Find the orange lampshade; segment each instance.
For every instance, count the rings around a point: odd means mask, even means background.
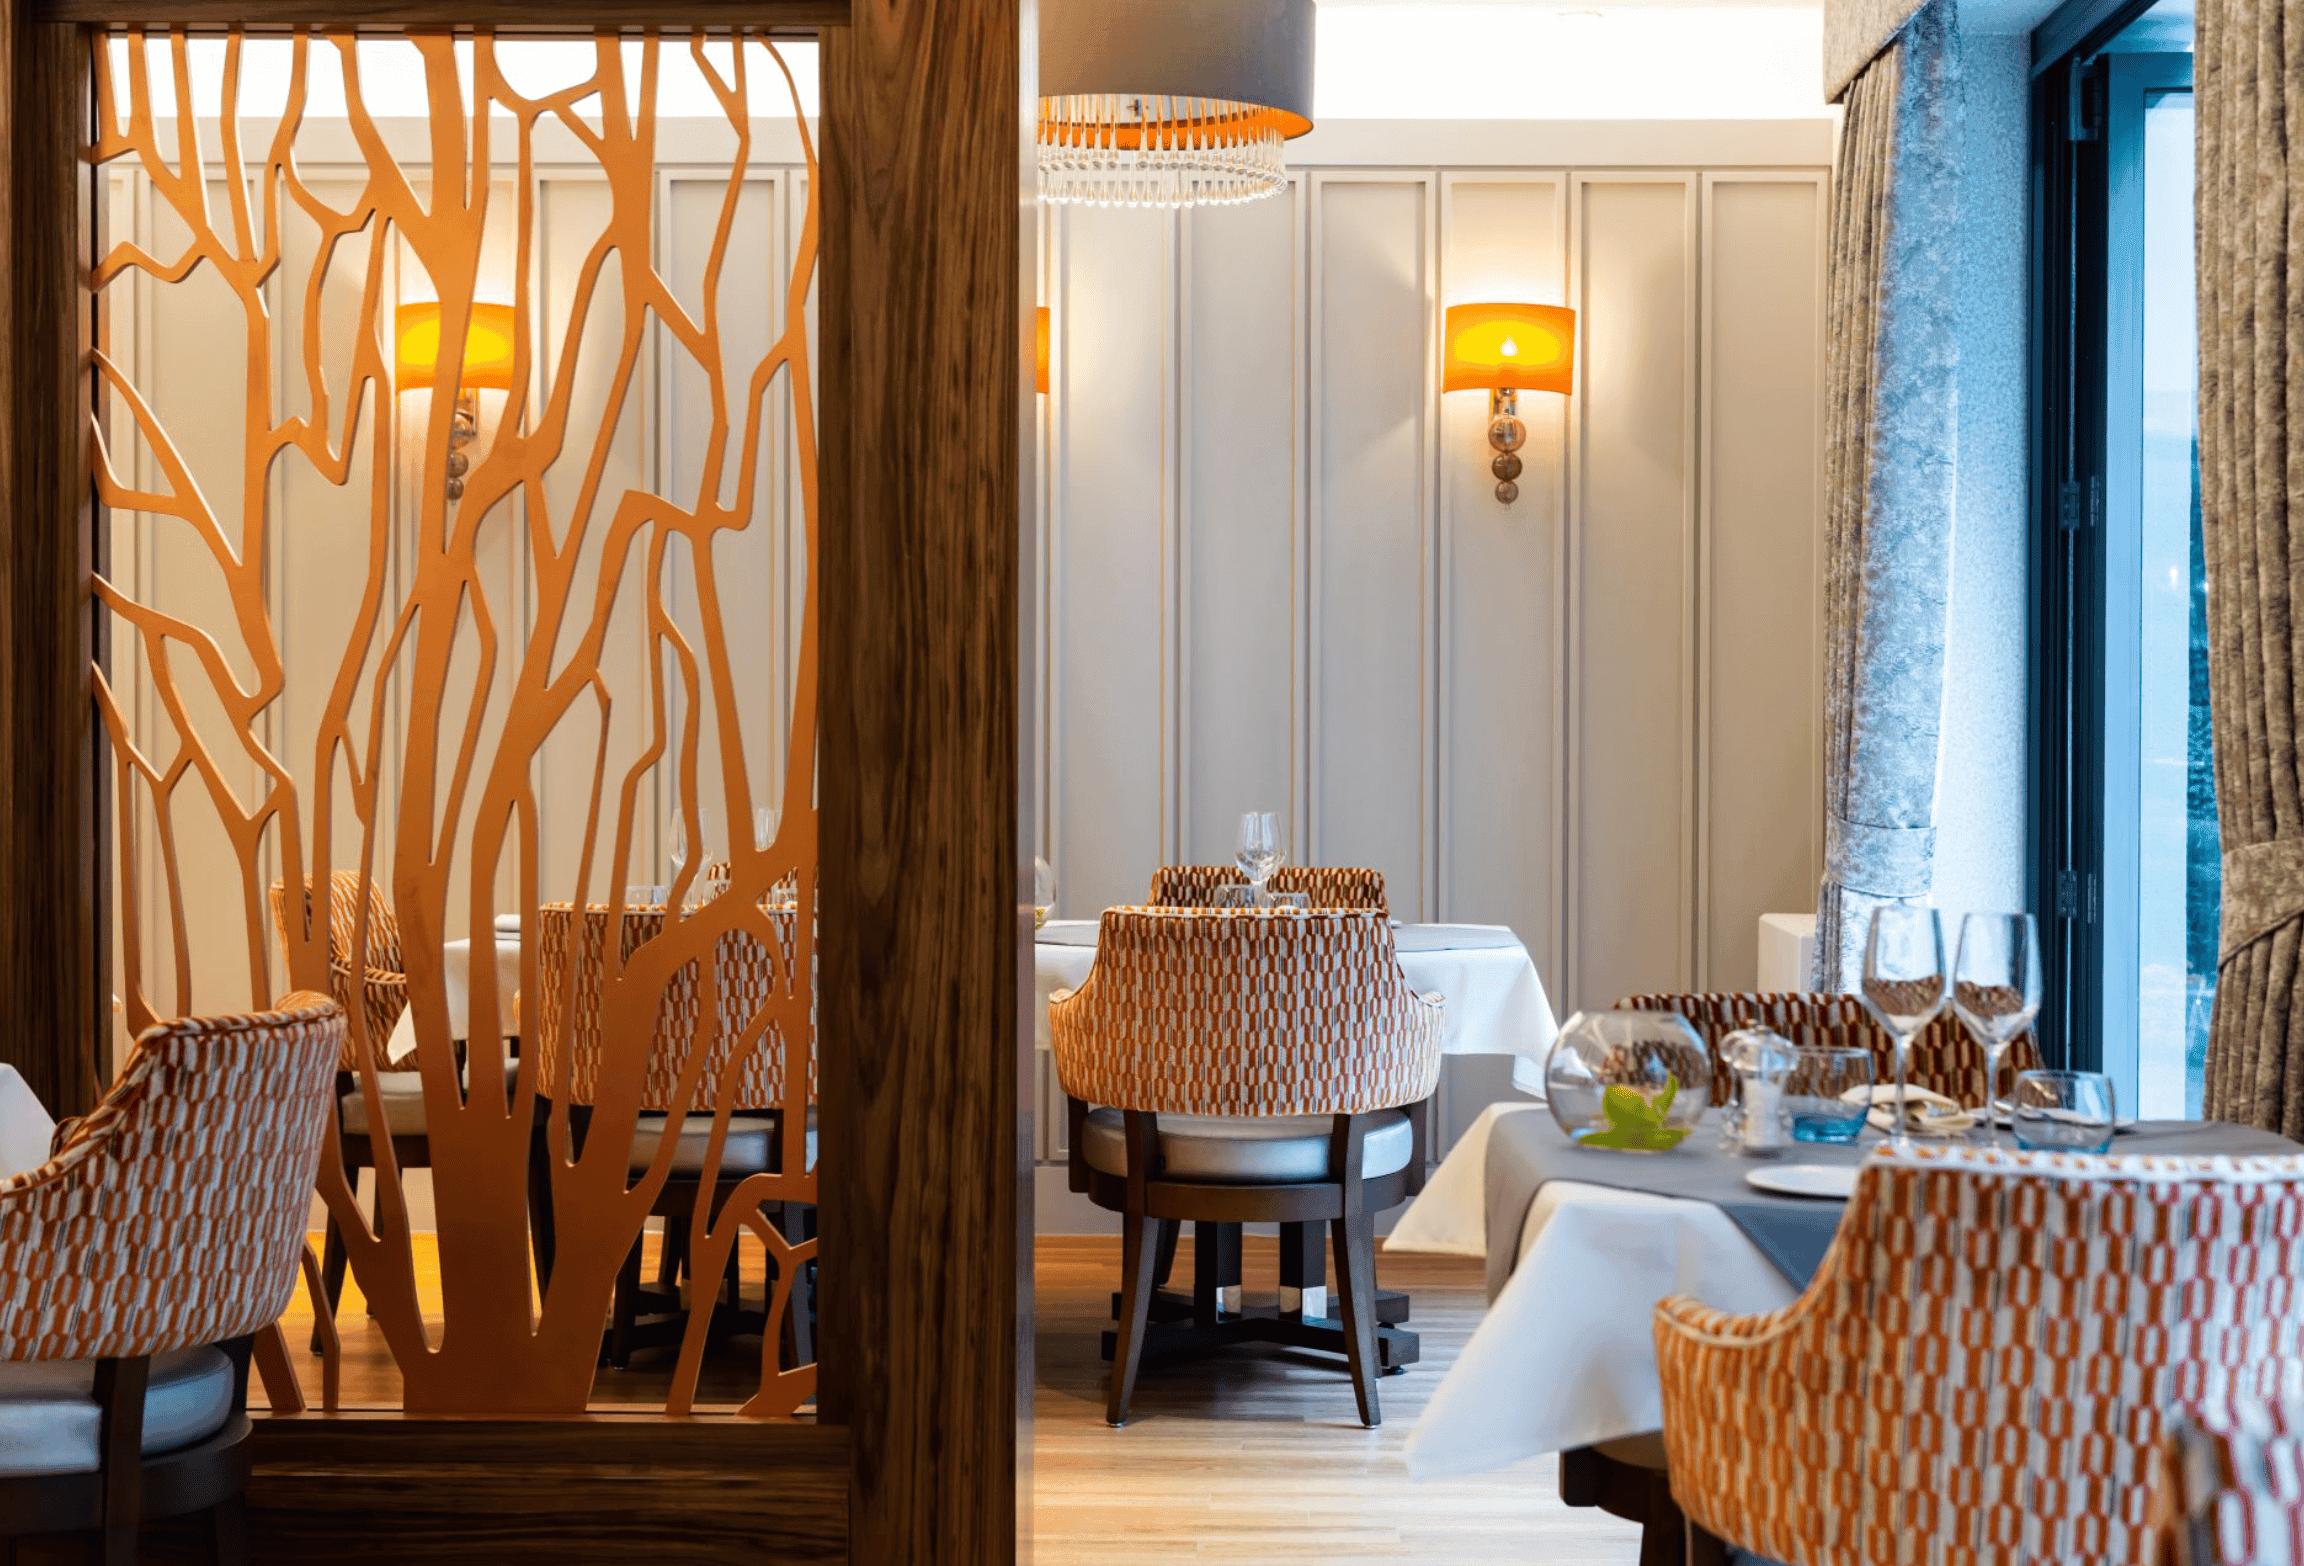
[[[1036,390],[1045,394],[1050,388],[1050,309],[1046,306],[1039,306],[1036,312],[1037,352],[1036,371]]]
[[[1448,307],[1444,321],[1444,391],[1480,389],[1549,391],[1567,394],[1572,388],[1575,312],[1567,307],[1516,303],[1473,303]]]
[[[460,376],[461,391],[511,389],[514,364],[515,314],[511,304],[474,302],[469,311]],[[441,352],[441,307],[436,300],[402,305],[395,312],[395,387],[401,391],[431,388]]]

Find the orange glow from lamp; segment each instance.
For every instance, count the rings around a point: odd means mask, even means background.
[[[450,499],[460,498],[471,461],[461,449],[477,435],[477,391],[512,389],[517,316],[509,304],[476,302],[469,307],[463,352],[458,372],[457,400],[450,431],[447,490]],[[441,306],[436,300],[401,305],[395,312],[395,388],[401,392],[432,388],[438,371],[441,345]]]
[[[1039,306],[1036,311],[1036,391],[1046,394],[1050,388],[1050,309],[1046,306]]]
[[[1444,391],[1484,389],[1491,393],[1488,439],[1496,454],[1491,463],[1498,501],[1508,505],[1517,499],[1522,460],[1517,453],[1526,438],[1526,427],[1517,415],[1517,392],[1544,391],[1568,395],[1572,390],[1575,332],[1575,311],[1561,306],[1509,303],[1472,303],[1448,307],[1444,320]]]

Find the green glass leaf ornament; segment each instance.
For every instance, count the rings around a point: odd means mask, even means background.
[[[1584,1146],[1631,1151],[1669,1151],[1688,1135],[1688,1128],[1663,1124],[1679,1088],[1676,1076],[1668,1073],[1665,1085],[1653,1100],[1625,1085],[1610,1085],[1603,1092],[1602,1109],[1610,1128],[1582,1138]]]

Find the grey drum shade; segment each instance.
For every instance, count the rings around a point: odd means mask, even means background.
[[[1314,0],[1040,0],[1039,88],[1043,99],[1108,93],[1219,99],[1277,110],[1303,122],[1292,136],[1311,129],[1314,79]]]
[[[1039,191],[1043,201],[1114,205],[1185,206],[1251,201],[1285,188],[1284,143],[1312,129],[1315,21],[1313,0],[1045,0],[1040,9]]]

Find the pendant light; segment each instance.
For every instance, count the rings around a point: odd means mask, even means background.
[[[1267,196],[1285,188],[1284,142],[1310,130],[1314,63],[1314,0],[1040,0],[1039,194],[1044,201],[1167,207],[1235,203]]]

